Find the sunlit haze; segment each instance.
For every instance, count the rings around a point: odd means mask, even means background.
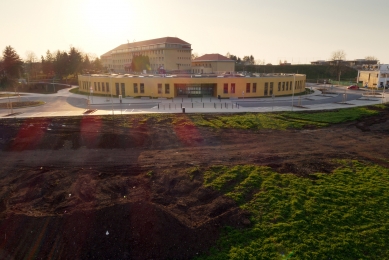
[[[238,56],[253,55],[255,59],[275,64],[285,60],[294,64],[305,64],[311,61],[329,59],[333,51],[344,50],[348,59],[358,59],[373,55],[383,63],[389,63],[389,51],[387,50],[386,19],[389,1],[385,0],[362,1],[358,0],[329,0],[325,1],[297,0],[292,1],[280,0],[265,1],[261,0],[234,1],[230,0],[206,0],[189,1],[167,0],[45,0],[14,0],[0,2],[0,48],[2,52],[10,44],[24,60],[28,51],[34,52],[39,59],[47,51],[68,50],[70,46],[76,47],[83,52],[99,56],[123,43],[145,40],[169,36],[177,37],[192,44],[193,52],[198,54],[217,53],[224,55],[228,52]]]

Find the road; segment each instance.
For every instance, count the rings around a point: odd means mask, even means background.
[[[187,112],[199,113],[216,112],[264,112],[273,111],[308,110],[316,110],[338,108],[376,104],[388,101],[386,96],[383,101],[382,98],[377,96],[368,98],[363,96],[364,90],[348,90],[342,86],[329,89],[330,93],[324,94],[316,89],[321,87],[313,84],[310,86],[315,91],[313,94],[298,96],[291,96],[271,98],[265,98],[225,99],[219,100],[216,98],[188,98],[177,97],[173,99],[154,99],[124,98],[121,103],[118,98],[77,95],[69,92],[68,89],[64,89],[55,94],[32,94],[26,93],[21,95],[20,99],[26,101],[42,101],[46,103],[42,106],[14,109],[0,109],[0,118],[15,117],[35,117],[64,116],[85,115],[86,110],[91,114],[99,114],[103,115],[110,114],[151,113],[181,113],[184,106]],[[8,98],[1,98],[0,102],[8,102]],[[16,101],[17,97],[11,98]],[[90,101],[88,106],[88,98]],[[383,92],[376,92],[380,94]]]

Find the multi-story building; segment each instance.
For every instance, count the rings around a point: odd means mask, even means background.
[[[378,65],[368,70],[359,70],[358,73],[358,82],[363,84],[363,86],[371,88],[379,88],[384,86],[387,87],[389,86],[389,64],[378,64]]]
[[[127,73],[131,72],[131,64],[135,56],[148,56],[150,61],[150,67],[148,71],[154,73],[161,71],[167,72],[167,73],[176,71],[187,72],[191,72],[191,44],[176,37],[165,37],[161,38],[123,44],[109,51],[101,56],[101,60],[103,65],[108,71],[116,73]]]
[[[222,55],[218,54],[206,54],[193,60],[192,61],[192,73],[205,74],[212,74],[231,73],[235,71],[235,61],[228,58]]]

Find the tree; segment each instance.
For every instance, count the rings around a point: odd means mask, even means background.
[[[255,60],[255,65],[265,65],[266,64],[265,60],[263,60],[257,59],[259,60]]]
[[[76,49],[73,47],[71,47],[69,52],[68,54],[69,70],[69,74],[73,74],[75,78],[78,74],[79,73],[82,71],[82,61],[83,61],[81,53]]]
[[[2,63],[3,71],[4,76],[9,79],[14,79],[19,78],[23,71],[23,62],[20,58],[18,54],[16,52],[11,46],[7,46],[3,52],[3,59]]]
[[[227,53],[229,54],[229,57],[228,58],[235,61],[235,63],[238,59],[238,57],[232,54]]]
[[[102,71],[103,69],[103,65],[100,59],[98,58],[96,58],[96,60],[95,58],[91,64],[93,70],[98,71]],[[149,67],[148,65],[148,69],[150,69],[150,63],[148,63]]]
[[[378,61],[378,59],[374,56],[367,56],[366,55],[365,60],[374,61]]]
[[[138,56],[133,57],[131,64],[131,70],[133,71],[140,72],[144,70],[150,70],[150,64],[149,57],[147,56],[140,55]]]
[[[193,60],[199,57],[198,53],[192,53],[191,56],[192,61]]]
[[[254,65],[255,63],[254,57],[251,55],[249,56],[245,56],[243,57],[243,61],[245,64],[246,65]]]
[[[83,63],[82,68],[83,71],[88,72],[91,70],[92,66],[88,55],[86,53],[83,59]]]
[[[48,75],[52,75],[54,73],[54,69],[53,65],[54,59],[50,51],[48,49],[46,52],[46,57],[41,56],[42,64],[42,70],[44,74]]]
[[[346,57],[346,53],[342,50],[338,50],[338,51],[333,52],[331,57],[332,63],[333,68],[332,69],[333,74],[338,77],[338,81],[340,81],[340,78],[342,70],[344,66],[343,61],[344,61]]]
[[[30,51],[27,51],[26,54],[26,65],[25,67],[26,71],[32,78],[37,77],[38,69],[38,61],[37,57],[34,52]]]
[[[55,73],[57,77],[62,78],[70,74],[69,65],[69,57],[68,53],[64,51],[62,52],[58,50],[55,57],[53,61],[53,68]]]

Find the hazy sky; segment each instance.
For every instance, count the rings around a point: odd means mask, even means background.
[[[71,45],[84,52],[99,56],[123,43],[170,36],[177,37],[192,44],[192,52],[200,54],[217,53],[224,55],[229,52],[238,56],[253,55],[254,59],[276,64],[282,59],[295,64],[321,59],[328,59],[335,50],[345,50],[347,60],[375,56],[383,63],[389,63],[388,24],[387,13],[389,9],[389,0],[320,0],[203,0],[43,0],[1,0],[0,5],[0,48],[2,52],[10,44],[24,60],[28,51],[34,52],[39,59],[47,51],[68,50]]]

